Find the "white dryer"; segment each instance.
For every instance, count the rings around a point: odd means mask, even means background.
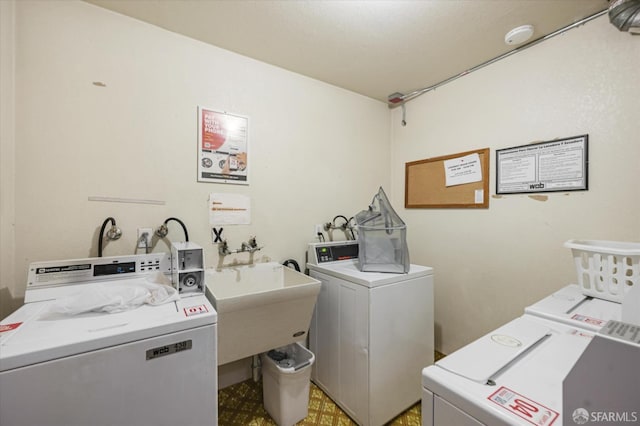
[[[132,310],[116,313],[83,313],[72,316],[51,315],[50,308],[60,298],[103,285],[134,285],[151,273],[170,274],[170,258],[165,254],[142,255],[93,258],[31,264],[24,305],[0,323],[0,424],[8,426],[35,425],[59,426],[114,425],[140,426],[155,425],[217,425],[216,312],[203,294],[156,306],[144,305]]]
[[[622,313],[622,305],[620,303],[585,295],[580,287],[575,284],[571,284],[555,292],[534,304],[525,308],[525,313],[563,323],[575,327],[596,332],[610,320],[620,321]]]
[[[422,401],[422,426],[519,425],[560,425],[562,421],[562,382],[593,338],[593,333],[564,324],[525,314],[480,338],[423,370],[422,375],[423,394]]]
[[[413,264],[407,274],[391,273],[361,272],[358,267],[358,243],[353,241],[310,244],[308,254],[309,275],[322,282],[309,333],[309,346],[317,358],[312,370],[312,380],[322,389],[359,425],[376,426],[384,424],[420,400],[420,373],[423,367],[433,363],[434,347],[433,300],[433,269]]]

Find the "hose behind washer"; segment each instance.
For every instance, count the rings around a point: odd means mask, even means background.
[[[281,263],[285,266],[290,267],[291,264],[297,272],[301,272],[299,265],[296,260],[292,259],[288,259]]]

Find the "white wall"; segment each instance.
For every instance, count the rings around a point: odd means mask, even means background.
[[[168,216],[177,216],[188,224],[191,240],[206,247],[208,265],[218,263],[215,247],[211,243],[206,207],[209,192],[243,193],[252,197],[252,225],[224,228],[232,247],[254,234],[266,248],[260,253],[278,260],[292,257],[301,262],[314,225],[340,214],[351,215],[367,205],[380,184],[385,187],[400,215],[407,221],[412,262],[435,267],[437,348],[446,354],[521,313],[524,307],[574,279],[571,257],[561,243],[570,238],[640,240],[640,214],[638,118],[640,43],[627,33],[619,33],[604,17],[464,77],[407,104],[407,127],[400,126],[400,109],[394,110],[390,123],[387,105],[163,30],[78,1],[20,1],[15,3],[15,49],[11,49],[12,8],[2,2],[2,49],[1,174],[0,317],[4,317],[23,294],[28,262],[95,255],[99,225],[108,216],[114,216],[126,235],[105,247],[105,255],[133,254],[137,227],[156,227]],[[536,201],[522,194],[492,198],[489,210],[403,209],[404,162],[486,147],[491,148],[491,193],[495,187],[495,149],[587,133],[590,138],[590,190],[549,196],[547,201]],[[196,107],[200,105],[250,116],[251,186],[196,183]],[[86,198],[91,195],[164,200],[163,206],[90,202]],[[181,239],[181,230],[174,222],[169,238]],[[15,109],[6,99],[15,88]],[[15,54],[15,85],[10,63]],[[154,251],[167,250],[161,241]]]
[[[18,303],[14,301],[10,291],[14,282],[14,272],[15,254],[14,250],[15,192],[15,132],[14,121],[15,55],[14,43],[15,23],[14,2],[5,1],[0,3],[0,147],[0,319],[17,307]]]
[[[252,234],[265,248],[258,254],[279,261],[294,257],[302,266],[306,245],[313,237],[313,225],[331,220],[337,214],[350,216],[367,206],[379,186],[390,186],[389,137],[389,112],[385,104],[107,11],[79,1],[20,1],[15,3],[15,143],[2,135],[2,164],[16,165],[14,175],[2,180],[2,202],[15,208],[15,247],[3,224],[1,259],[3,267],[11,264],[15,279],[3,271],[2,297],[20,298],[24,293],[27,265],[33,261],[96,256],[99,226],[106,217],[114,216],[125,235],[119,240],[105,245],[104,256],[134,253],[137,227],[156,227],[172,215],[185,221],[192,241],[205,247],[207,265],[217,264],[217,246],[212,245],[207,206],[209,192],[241,193],[252,198],[252,225],[223,227],[231,248],[236,248]],[[250,186],[196,183],[197,105],[250,116]],[[106,203],[88,201],[89,195],[165,201],[164,205]],[[172,221],[168,239],[183,240],[181,227]],[[161,240],[153,251],[169,250]],[[3,61],[10,53],[3,44]],[[243,261],[249,256],[243,253],[236,258]]]
[[[454,81],[407,104],[407,127],[401,127],[401,109],[394,110],[392,121],[392,192],[394,205],[404,206],[404,166],[406,162],[490,147],[490,189],[492,196],[489,210],[465,209],[397,209],[408,225],[408,235],[412,262],[433,266],[436,274],[436,349],[449,353],[496,327],[522,314],[524,307],[575,280],[570,250],[562,247],[565,241],[571,238],[640,241],[640,180],[639,101],[640,39],[620,32],[603,17]],[[529,143],[585,134],[589,134],[589,191],[549,194],[546,201],[537,201],[525,195],[507,195],[495,197],[495,150]]]

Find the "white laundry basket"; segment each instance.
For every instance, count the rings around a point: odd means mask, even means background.
[[[564,245],[572,250],[579,285],[585,295],[621,303],[627,293],[631,290],[632,286],[640,286],[640,243],[593,240],[568,240]]]
[[[295,343],[290,345],[261,354],[263,383],[263,403],[266,410],[279,426],[292,426],[307,417],[309,400],[311,367],[315,360],[314,354],[299,343]]]

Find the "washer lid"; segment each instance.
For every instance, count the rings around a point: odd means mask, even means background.
[[[562,395],[563,381],[592,339],[592,334],[563,324],[528,315],[524,315],[478,339],[482,342],[478,346],[473,342],[423,370],[422,377],[422,386],[484,424],[530,424],[551,425],[560,417],[563,401]],[[530,346],[528,351],[522,352],[513,347],[513,338],[523,343],[522,347],[542,333],[550,332],[550,336]],[[492,378],[492,382],[486,383],[487,378]],[[510,350],[513,356],[505,356]],[[497,368],[498,374],[490,373]],[[526,413],[521,412],[523,408],[527,408]],[[467,361],[472,365],[462,365]],[[527,414],[532,414],[533,418],[528,418]]]
[[[436,364],[440,367],[479,383],[485,383],[520,356],[524,354],[544,339],[550,337],[553,332],[547,325],[533,321],[526,317],[521,317],[468,344],[463,350],[457,351],[441,360]]]
[[[25,305],[3,320],[0,326],[0,372],[51,360],[162,335],[217,323],[217,313],[204,295],[183,298],[178,301],[157,306],[144,305],[132,310],[118,313],[87,313],[74,316],[61,316],[53,317],[47,314],[47,308],[56,301],[47,301],[31,303]]]
[[[576,327],[595,332],[605,325],[608,320],[620,320],[622,313],[622,305],[616,302],[592,297],[584,295],[580,287],[574,283],[563,288],[532,305],[525,308],[525,313],[560,322]]]

